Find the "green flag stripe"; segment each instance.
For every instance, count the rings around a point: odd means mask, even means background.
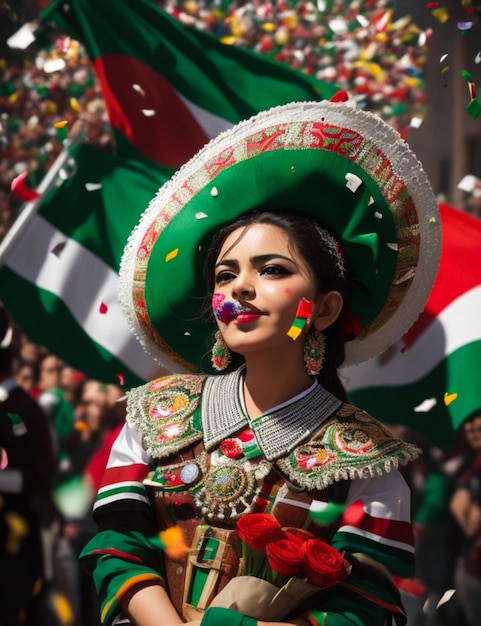
[[[475,341],[458,349],[449,355],[427,375],[412,384],[401,386],[392,385],[382,386],[371,385],[348,393],[350,400],[359,405],[379,419],[392,424],[405,424],[421,432],[435,444],[443,448],[449,448],[452,444],[456,430],[467,416],[480,407],[481,403],[479,392],[479,379],[477,375],[481,358],[481,341]],[[437,402],[430,408],[422,409],[422,404],[433,399]],[[445,393],[450,404],[445,404]]]
[[[69,363],[86,372],[95,368],[103,381],[106,374],[103,370],[106,361],[116,368],[114,373],[110,367],[109,379],[114,383],[113,376],[126,372],[126,378],[144,381],[149,379],[155,368],[154,362],[144,351],[132,334],[122,313],[117,298],[118,275],[102,263],[100,259],[54,229],[39,216],[32,216],[16,243],[3,258],[1,297],[20,327],[27,328],[30,338],[55,351],[54,346],[61,347],[61,355],[67,350]],[[65,246],[57,255],[52,252],[57,242]],[[99,359],[99,352],[102,359],[96,367],[89,360]],[[87,336],[94,342],[92,347],[87,346]],[[46,332],[47,327],[51,327],[51,332]]]
[[[126,387],[136,386],[145,382],[146,378],[133,371],[123,362],[97,342],[79,325],[61,299],[25,280],[4,265],[0,270],[0,281],[2,285],[2,299],[15,321],[23,328],[28,328],[28,336],[33,342],[46,346],[54,353],[60,355],[72,366],[91,377],[106,382],[118,384],[124,379]]]

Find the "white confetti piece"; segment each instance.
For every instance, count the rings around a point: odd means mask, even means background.
[[[362,183],[362,180],[357,176],[351,173],[347,173],[345,176],[346,181],[346,186],[349,190],[353,192],[357,191],[357,190]]]
[[[218,195],[218,189],[215,187],[213,187],[210,192],[210,195],[213,197],[217,197]]]
[[[377,219],[381,219],[383,218],[382,213],[378,212],[380,211],[376,211],[375,210],[374,215]]]
[[[432,398],[424,400],[421,404],[420,404],[413,409],[416,413],[429,412],[437,403],[437,402],[436,398]]]
[[[449,601],[453,596],[456,592],[456,590],[455,589],[451,589],[446,591],[438,602],[436,606],[436,610],[437,609],[441,606]]]
[[[102,188],[102,185],[99,183],[86,183],[85,186],[86,190],[90,192],[90,191],[94,191]]]
[[[152,109],[142,109],[142,112],[144,116],[149,117],[153,117],[156,113],[156,111]]]
[[[203,212],[199,212],[195,214],[196,219],[204,219],[208,217],[209,216],[205,213]]]
[[[397,243],[387,243],[387,247],[395,251],[398,251],[399,249],[399,247]]]
[[[143,96],[145,96],[145,93],[141,86],[137,84],[133,84],[132,86],[134,90]]]

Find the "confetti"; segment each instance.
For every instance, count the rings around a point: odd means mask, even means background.
[[[27,186],[25,182],[29,172],[25,171],[11,181],[11,191],[18,197],[23,200],[28,202],[36,200],[40,194],[36,191],[31,189]]]
[[[85,186],[86,190],[90,192],[91,191],[93,191],[98,190],[102,188],[102,184],[98,183],[86,183]]]
[[[4,470],[8,465],[8,456],[7,452],[4,448],[0,448],[0,470]]]
[[[68,600],[65,595],[59,593],[55,593],[53,600],[53,604],[55,612],[62,626],[69,626],[73,624],[75,619],[73,610]]]
[[[445,406],[449,406],[451,403],[457,399],[458,395],[459,394],[455,393],[450,394],[446,392],[444,395],[444,402]]]
[[[419,406],[414,407],[414,411],[419,413],[420,412],[429,412],[435,405],[436,407],[437,402],[436,398],[425,399],[421,404],[417,405]]]
[[[436,606],[436,610],[437,609],[444,604],[451,600],[451,599],[457,591],[455,589],[451,589],[444,592],[444,593],[438,602]]]
[[[324,503],[320,503],[320,502],[315,505],[321,505],[321,508],[315,510],[311,508],[309,512],[310,517],[319,525],[324,526],[328,526],[334,521],[345,511],[346,507],[344,504],[339,504],[332,502]]]
[[[449,18],[449,14],[447,10],[443,8],[439,7],[434,9],[431,12],[432,16],[436,19],[442,24],[444,24]]]
[[[204,219],[208,217],[209,216],[205,213],[203,212],[199,212],[195,214],[196,219]]]
[[[75,112],[78,113],[82,112],[82,107],[77,99],[73,97],[71,97],[69,101],[70,108]]]
[[[142,112],[145,117],[151,117],[155,116],[156,112],[154,109],[142,109]]]
[[[92,490],[87,483],[83,481],[81,477],[77,476],[64,482],[53,490],[53,499],[59,510],[66,518],[82,518],[90,509],[92,503],[93,495]]]
[[[470,116],[474,119],[476,119],[481,113],[481,101],[476,98],[472,98],[466,108],[466,110]]]
[[[53,247],[55,248],[52,248],[51,253],[58,257],[59,257],[66,245],[66,242],[60,242]]]
[[[212,187],[211,192],[210,190],[210,195],[213,197],[217,197],[218,195],[218,189],[216,187]]]
[[[102,301],[99,307],[99,313],[102,314],[106,314],[108,310],[108,309],[107,305],[103,302]]]
[[[57,131],[57,137],[59,141],[62,141],[66,139],[68,131],[68,121],[63,120],[58,122],[54,123],[54,127]]]
[[[121,373],[117,373],[116,375],[119,381],[119,384],[122,386],[124,386],[125,382],[125,379],[123,374]]]
[[[458,30],[463,34],[465,34],[471,30],[473,26],[473,22],[458,22],[457,25]]]
[[[143,96],[145,96],[145,92],[140,85],[136,84],[133,84],[132,86],[134,90]]]
[[[165,261],[168,262],[177,257],[179,250],[178,248],[177,248],[173,250],[166,255]]]
[[[362,179],[358,177],[358,176],[351,173],[347,173],[345,176],[346,182],[346,187],[351,191],[354,193],[362,184]]]
[[[164,549],[170,558],[177,559],[189,553],[190,549],[185,543],[183,531],[179,526],[174,526],[160,532],[160,541],[164,544],[165,548]]]

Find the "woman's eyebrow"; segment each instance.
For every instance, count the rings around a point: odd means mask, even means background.
[[[293,259],[284,255],[276,253],[268,253],[270,254],[258,255],[254,256],[250,258],[251,265],[258,265],[269,261],[273,259],[282,259],[294,263]],[[216,268],[221,265],[225,265],[231,267],[238,265],[238,261],[234,259],[221,259],[215,266]]]

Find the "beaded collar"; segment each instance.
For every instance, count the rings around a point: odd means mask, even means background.
[[[227,375],[207,378],[205,382],[202,404],[203,427],[205,448],[210,451],[226,438],[243,428],[248,427],[252,428],[266,459],[271,461],[287,454],[297,445],[306,440],[338,409],[342,402],[319,385],[314,386],[311,391],[289,404],[280,406],[250,422],[245,412],[239,390],[245,367],[241,368]]]

